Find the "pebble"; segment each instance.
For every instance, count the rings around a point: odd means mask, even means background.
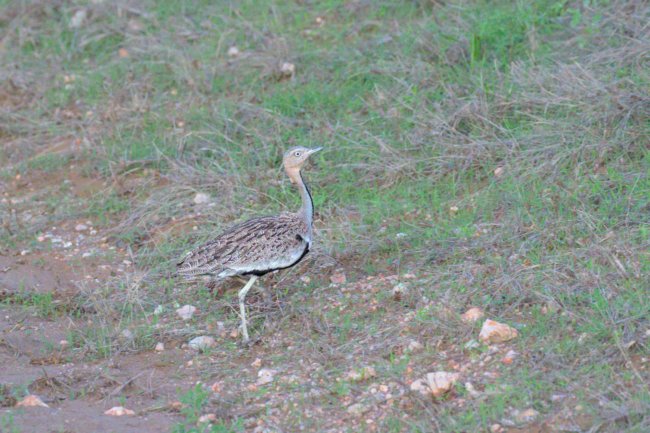
[[[408,345],[407,347],[407,351],[413,353],[421,351],[424,347],[421,343],[416,340],[411,340]]]
[[[190,340],[188,344],[190,348],[197,350],[202,351],[208,348],[215,347],[216,343],[214,338],[209,336],[200,336]]]
[[[158,342],[155,347],[155,351],[157,352],[161,352],[165,350],[165,348],[164,343],[160,342]]]
[[[283,75],[288,76],[293,76],[295,73],[295,65],[289,62],[284,62],[281,66],[280,70]]]
[[[75,225],[75,230],[78,231],[86,231],[88,228],[88,226],[82,223]]]
[[[212,422],[217,420],[216,414],[212,413],[208,413],[210,414],[206,414],[199,417],[198,421],[199,423],[203,423]]]
[[[204,204],[209,203],[211,199],[209,195],[205,193],[200,192],[195,195],[193,202],[196,204]]]
[[[105,415],[114,416],[131,416],[136,414],[133,410],[127,409],[121,406],[116,406],[104,412]]]
[[[352,415],[358,416],[362,415],[370,409],[367,406],[360,403],[356,403],[351,405],[347,408],[347,412]]]
[[[256,383],[258,386],[263,385],[270,383],[274,380],[274,376],[276,372],[273,370],[265,368],[263,368],[259,370],[258,375],[258,379]]]
[[[41,398],[36,395],[31,395],[31,394],[26,396],[14,406],[19,407],[50,407],[42,401]]]
[[[191,305],[184,305],[176,310],[176,312],[182,320],[187,321],[191,319],[196,311],[196,307],[195,307]]]
[[[484,323],[480,332],[479,337],[480,340],[486,343],[499,343],[511,340],[518,336],[517,330],[505,324],[488,319]]]
[[[460,316],[462,320],[467,323],[473,323],[481,319],[484,315],[484,313],[481,309],[476,307],[472,307]]]
[[[514,413],[514,417],[517,422],[521,424],[529,423],[533,421],[539,416],[539,412],[534,409],[530,408],[529,408],[520,412]]]

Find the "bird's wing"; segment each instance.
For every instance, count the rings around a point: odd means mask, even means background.
[[[299,259],[301,255],[305,250],[306,243],[304,238],[307,231],[304,221],[297,214],[282,214],[277,216],[255,218],[231,227],[219,236],[188,253],[178,265],[178,274],[186,276],[192,276],[204,274],[213,274],[223,277],[250,272],[281,268],[289,266]]]

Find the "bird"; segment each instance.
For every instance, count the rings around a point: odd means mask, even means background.
[[[259,277],[273,271],[290,268],[298,263],[308,254],[313,242],[313,228],[314,206],[310,190],[303,178],[301,170],[308,158],[323,148],[308,148],[299,146],[287,150],[283,157],[283,165],[285,172],[292,184],[296,185],[301,197],[302,205],[298,212],[284,212],[278,215],[257,217],[235,225],[227,229],[218,236],[187,253],[177,265],[177,274],[187,279],[206,276],[219,280],[231,277],[250,277],[238,293],[243,343],[249,343],[245,304],[246,295]]]

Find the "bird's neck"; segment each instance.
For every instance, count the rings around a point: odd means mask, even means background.
[[[303,217],[306,224],[311,235],[311,231],[313,222],[313,215],[314,209],[312,197],[308,186],[304,180],[300,171],[296,177],[296,182],[300,192],[302,201],[302,206],[300,212]]]

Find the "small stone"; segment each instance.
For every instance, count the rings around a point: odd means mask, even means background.
[[[84,231],[88,229],[88,226],[82,223],[75,225],[75,230],[78,231]]]
[[[237,46],[232,46],[228,49],[227,53],[229,57],[235,57],[239,56],[240,52],[240,51]]]
[[[460,316],[462,320],[467,323],[473,323],[481,319],[484,315],[484,313],[480,308],[476,307],[472,307]]]
[[[170,409],[174,411],[179,411],[185,407],[185,405],[179,401],[172,401],[174,402],[170,402],[168,406],[169,408]]]
[[[353,370],[347,373],[346,377],[350,380],[355,381],[362,381],[376,376],[376,372],[373,366],[367,366],[359,370]]]
[[[491,433],[500,433],[504,431],[503,427],[499,424],[496,423],[491,425],[490,430]]]
[[[121,58],[128,58],[129,56],[129,52],[128,50],[124,48],[120,48],[119,50],[118,48],[118,56]]]
[[[46,239],[46,237],[41,235],[42,236],[38,236],[37,238],[38,242],[44,242]]]
[[[465,343],[464,348],[468,350],[470,350],[475,349],[480,347],[480,343],[474,339],[472,339]]]
[[[425,379],[419,379],[413,382],[410,387],[411,390],[426,396],[431,395],[435,397],[439,397],[449,391],[458,380],[460,376],[458,373],[451,373],[440,371],[438,372],[428,373]]]
[[[136,414],[133,410],[127,409],[121,406],[116,406],[104,412],[105,415],[114,416],[131,416]]]
[[[265,368],[263,368],[259,370],[258,375],[258,379],[255,383],[259,386],[264,385],[270,383],[274,380],[274,376],[276,372],[273,370]]]
[[[506,354],[500,361],[504,364],[509,365],[513,363],[515,358],[517,357],[518,353],[513,350],[509,350]]]
[[[539,416],[539,412],[532,408],[528,408],[520,412],[515,413],[514,417],[516,422],[520,424],[524,424],[529,423],[535,420]]]
[[[176,310],[176,312],[182,320],[187,321],[191,319],[196,311],[196,307],[195,307],[191,305],[184,305]]]
[[[293,76],[295,73],[295,65],[289,62],[284,62],[281,66],[280,70],[283,76]]]
[[[482,394],[476,390],[471,382],[466,382],[464,385],[465,388],[470,396],[474,398],[478,397]]]
[[[259,358],[257,358],[251,363],[251,367],[258,368],[261,366],[262,362],[263,361]]]
[[[370,409],[367,406],[360,403],[356,403],[351,405],[347,408],[347,412],[352,415],[356,416],[360,416],[362,415]]]
[[[406,351],[413,353],[421,351],[424,347],[421,343],[416,340],[411,340],[408,345],[406,349],[408,350]]]
[[[215,382],[211,387],[211,389],[213,393],[220,393],[222,389],[222,384],[219,382]]]
[[[504,167],[500,167],[502,166],[498,167],[494,170],[494,175],[496,178],[500,178],[504,173]]]
[[[188,346],[195,350],[203,351],[216,345],[215,338],[208,336],[199,336],[189,341]]]
[[[194,204],[204,204],[209,203],[211,199],[209,195],[208,194],[199,192],[195,196],[193,200]]]
[[[459,209],[458,207],[454,205],[455,206],[450,206],[449,211],[451,214],[455,214],[458,213]]]
[[[32,394],[25,396],[20,402],[16,403],[15,407],[50,407],[42,401],[41,398],[36,395],[30,395]]]
[[[212,413],[208,413],[210,414],[206,414],[199,417],[198,422],[199,423],[204,423],[213,422],[217,420],[216,414]]]
[[[518,336],[517,330],[507,325],[489,319],[484,322],[478,338],[485,343],[499,343],[511,340]]]
[[[161,352],[165,350],[165,347],[163,342],[158,342],[155,347],[155,351],[157,352]]]
[[[59,344],[62,350],[68,347],[69,346],[69,342],[66,340],[61,340],[59,343]]]
[[[426,379],[428,386],[429,386],[434,397],[438,397],[449,391],[458,380],[461,376],[457,373],[452,373],[441,371],[437,372],[427,374]]]
[[[28,250],[22,250],[20,253],[21,256],[25,256],[29,254],[32,251]]]
[[[401,300],[403,296],[407,295],[409,290],[407,285],[403,283],[399,283],[393,287],[392,291],[393,299],[397,301]]]
[[[430,393],[430,389],[427,385],[423,379],[418,379],[414,381],[413,381],[410,386],[410,390],[414,392],[418,392],[423,395],[427,395]]]

